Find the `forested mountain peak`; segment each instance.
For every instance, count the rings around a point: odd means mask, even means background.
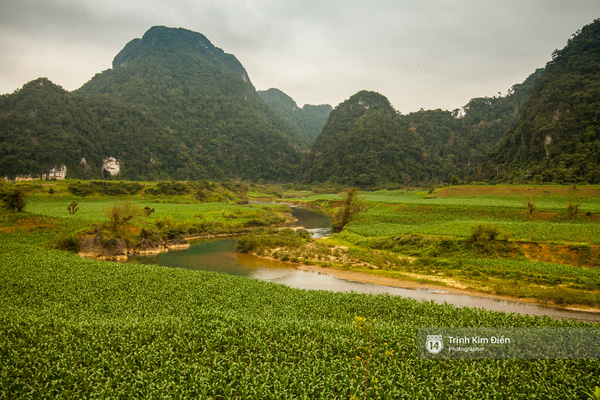
[[[235,177],[248,179],[285,180],[293,176],[300,150],[308,147],[306,139],[266,105],[258,95],[241,63],[233,56],[214,46],[204,35],[183,29],[158,26],[147,31],[142,38],[131,40],[114,59],[114,68],[97,75],[77,91],[86,95],[97,94],[108,95],[128,103],[138,104],[148,108],[180,142],[182,150],[174,153],[184,154],[187,161],[178,164],[179,176],[191,179],[206,177],[220,180]],[[159,149],[160,153],[165,154],[170,149]]]
[[[347,108],[353,110],[359,110],[380,111],[388,113],[397,113],[387,98],[382,94],[372,91],[362,90],[353,95],[348,99],[340,104],[336,109],[337,111]]]
[[[152,27],[141,38],[130,41],[114,59],[112,68],[96,75],[77,91],[70,93],[43,80],[35,80],[16,93],[2,98],[0,121],[0,159],[3,163],[0,173],[7,176],[40,176],[65,165],[68,178],[98,178],[103,176],[105,159],[120,165],[119,177],[131,179],[208,179],[223,180],[235,178],[254,180],[284,181],[292,178],[299,162],[300,150],[309,147],[306,139],[266,105],[258,95],[243,67],[235,57],[214,46],[204,35],[182,28]],[[31,110],[38,118],[26,118],[15,109]],[[25,95],[42,83],[45,94]],[[55,91],[49,96],[48,89]]]
[[[114,68],[124,67],[132,61],[137,59],[151,56],[165,58],[175,57],[179,59],[183,53],[202,57],[207,61],[219,66],[226,67],[239,74],[247,81],[249,81],[248,75],[242,65],[233,55],[225,53],[222,49],[215,47],[203,34],[180,28],[171,28],[163,26],[156,26],[151,28],[140,38],[133,39],[120,51],[114,59],[112,64]]]
[[[276,111],[278,111],[277,108],[282,109],[289,109],[294,110],[299,108],[295,100],[285,93],[279,89],[275,88],[271,88],[263,91],[258,91],[259,94],[268,105]]]

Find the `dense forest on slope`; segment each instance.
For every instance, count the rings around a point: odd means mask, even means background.
[[[417,161],[421,156],[418,138],[410,131],[402,126],[395,110],[384,96],[375,92],[361,91],[339,105],[332,111],[323,131],[312,146],[312,152],[304,164],[303,179],[307,182],[329,182],[365,186],[389,182],[399,182],[403,175],[417,178]]]
[[[114,59],[113,68],[95,76],[76,92],[84,95],[99,94],[108,95],[127,103],[145,105],[164,124],[179,143],[179,148],[189,156],[187,162],[182,166],[184,178],[194,179],[204,177],[220,179],[235,177],[250,179],[288,180],[294,175],[293,170],[299,159],[299,150],[307,147],[307,142],[264,103],[257,94],[243,66],[232,56],[215,47],[201,34],[181,29],[153,27],[142,38],[131,41]]]
[[[266,104],[282,117],[288,124],[300,132],[306,139],[309,143],[313,143],[316,138],[320,133],[327,120],[332,109],[330,105],[326,104],[320,105],[312,105],[306,104],[300,109],[295,101],[281,90],[273,88],[263,91],[258,91],[259,96],[264,100]]]
[[[489,179],[518,182],[526,181],[566,183],[571,182],[581,182],[600,183],[600,19],[573,35],[564,49],[555,51],[542,76],[537,80],[529,98],[523,107],[517,123],[496,148],[486,164],[486,174]]]
[[[185,164],[184,154],[177,152],[178,143],[145,108],[133,106],[127,106],[109,97],[85,97],[68,92],[43,77],[27,84],[15,94],[0,96],[0,170],[3,176],[14,177],[22,175],[40,176],[66,165],[68,176],[86,178],[103,178],[103,160],[110,156],[122,161],[121,177],[127,179],[153,179],[170,177],[176,173],[175,166]],[[159,147],[164,149],[162,158],[156,161],[148,143],[151,139],[154,148]]]
[[[491,146],[497,143],[516,121],[518,113],[536,79],[540,76],[542,70],[538,70],[523,82],[512,87],[507,96],[473,99],[461,110],[448,111],[440,110],[424,110],[406,115],[398,114],[384,96],[375,92],[361,91],[342,103],[331,112],[330,117],[321,134],[312,146],[312,154],[307,155],[303,161],[301,178],[306,182],[324,182],[348,184],[364,187],[392,184],[436,184],[460,180],[482,180],[481,160]]]

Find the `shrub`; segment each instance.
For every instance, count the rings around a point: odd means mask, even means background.
[[[78,207],[78,203],[74,201],[68,206],[67,205],[67,209],[70,215],[74,215],[79,209]]]
[[[69,192],[75,195],[83,197],[97,193],[108,195],[116,196],[120,195],[137,194],[143,189],[143,185],[137,182],[120,182],[98,181],[86,181],[84,182],[74,182],[69,184],[67,188]]]
[[[19,212],[23,211],[26,205],[27,201],[25,192],[22,188],[12,185],[14,186],[10,186],[4,187],[0,190],[0,199],[6,208]]]
[[[478,224],[473,226],[473,231],[471,235],[466,239],[466,243],[475,245],[480,246],[484,246],[498,239],[505,234],[501,229],[494,225],[484,224]]]
[[[566,209],[566,213],[570,221],[574,221],[577,216],[579,212],[580,205],[575,203],[569,202]]]
[[[133,223],[133,221],[141,216],[143,212],[141,208],[134,205],[128,201],[122,204],[117,203],[105,212],[108,219],[107,227],[113,234],[117,235],[120,231]]]
[[[511,235],[494,225],[486,224],[478,224],[473,226],[473,232],[465,241],[466,245],[475,249],[476,251],[486,253],[495,253],[498,255],[512,253],[515,249],[514,244],[508,240]]]
[[[190,190],[189,186],[183,182],[173,181],[168,182],[159,182],[153,187],[146,189],[146,192],[152,195],[168,195],[166,196],[175,195],[182,195],[188,193]]]
[[[61,234],[56,237],[52,243],[52,246],[57,249],[62,250],[70,251],[75,253],[79,252],[79,240],[76,234],[71,233],[67,234]]]
[[[241,237],[236,244],[236,250],[241,253],[258,252],[267,248],[285,247],[292,248],[298,248],[308,241],[306,238],[311,236],[307,231],[301,229],[297,230],[287,228],[277,231],[268,231],[256,234],[251,234]]]
[[[527,205],[529,217],[531,220],[533,217],[534,212],[536,208],[535,202],[534,204],[533,200],[531,200],[527,202]]]

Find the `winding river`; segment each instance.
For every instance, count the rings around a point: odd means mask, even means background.
[[[242,254],[235,251],[236,239],[231,238],[193,243],[190,248],[184,251],[164,253],[157,256],[142,256],[131,258],[131,262],[162,265],[168,267],[220,272],[278,283],[297,288],[315,290],[327,290],[339,292],[350,292],[397,295],[411,298],[452,304],[461,307],[479,307],[491,310],[561,318],[574,319],[591,322],[600,321],[600,313],[571,310],[544,306],[530,303],[479,296],[447,293],[443,290],[417,289],[405,289],[351,281],[334,277],[325,273],[300,270],[287,263],[266,259],[248,254]],[[326,214],[303,208],[293,207],[293,216],[299,220],[294,225],[303,227],[309,230],[314,238],[322,237],[329,234],[330,219]]]

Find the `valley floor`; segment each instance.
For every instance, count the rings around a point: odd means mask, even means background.
[[[584,398],[599,385],[600,363],[595,359],[539,359],[429,360],[419,358],[416,337],[422,327],[599,327],[595,324],[434,304],[400,297],[300,290],[281,285],[217,273],[85,259],[52,247],[73,245],[72,235],[91,228],[107,229],[105,210],[123,197],[74,197],[58,187],[52,195],[43,183],[37,193],[32,193],[24,213],[1,212],[0,226],[0,398],[249,398],[509,398],[513,399]],[[351,222],[343,232],[323,241],[306,242],[316,248],[297,254],[279,252],[279,258],[291,261],[319,256],[311,268],[334,269],[330,257],[352,257],[371,273],[429,275],[426,279],[414,278],[417,285],[436,276],[488,287],[498,293],[506,286],[517,287],[523,295],[537,285],[539,292],[560,294],[566,305],[586,294],[594,307],[599,285],[594,253],[600,240],[596,219],[600,208],[599,197],[534,196],[537,208],[530,219],[521,198],[443,197],[441,192],[381,192],[364,194],[370,208]],[[229,229],[258,233],[261,226],[282,224],[286,210],[281,206],[199,203],[183,197],[169,203],[166,198],[127,196],[133,205],[155,208],[154,212],[121,231],[134,242],[141,228],[153,228],[165,235],[217,234]],[[566,246],[577,252],[560,261],[532,261],[511,244],[520,241]],[[301,199],[335,213],[338,195],[312,195]],[[573,220],[564,211],[569,200],[581,205]],[[75,199],[81,210],[71,216],[65,209]],[[477,224],[487,224],[481,237],[472,237]],[[336,266],[354,272],[352,266]]]
[[[600,304],[600,187],[590,186],[575,190],[571,187],[468,186],[444,188],[429,192],[407,191],[385,191],[365,193],[363,197],[367,210],[359,214],[343,231],[317,243],[309,243],[299,247],[261,248],[257,253],[281,259],[328,268],[384,277],[389,284],[416,287],[436,287],[445,290],[464,290],[502,297],[511,297],[550,305],[596,309]],[[340,198],[333,195],[313,195],[292,201],[324,208],[334,215],[340,207]]]

